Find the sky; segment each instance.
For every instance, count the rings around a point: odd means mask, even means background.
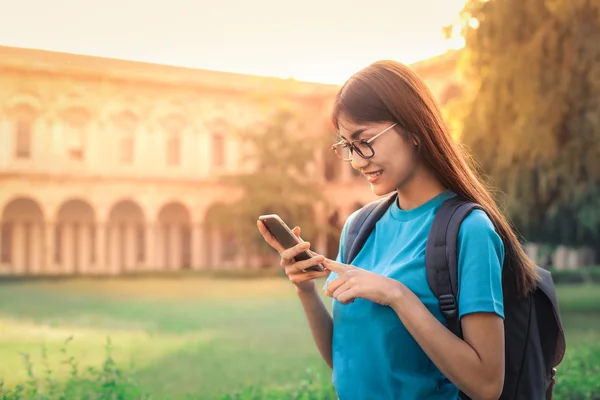
[[[464,0],[305,0],[297,2],[266,0],[196,0],[102,0],[0,0],[0,45],[42,49],[190,67],[337,84],[343,83],[351,74],[378,59],[394,59],[408,64],[461,46],[460,40],[445,41],[441,27],[453,21],[464,4]]]

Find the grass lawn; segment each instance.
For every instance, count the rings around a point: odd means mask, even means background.
[[[281,278],[237,280],[188,278],[180,279],[98,280],[73,280],[58,282],[13,283],[0,285],[0,375],[8,387],[26,379],[22,353],[29,353],[34,364],[40,364],[42,343],[47,347],[49,362],[66,376],[70,368],[57,365],[64,357],[60,352],[65,339],[71,335],[75,339],[68,345],[69,353],[82,363],[99,366],[105,358],[104,347],[107,335],[111,337],[115,359],[121,363],[135,362],[136,377],[143,386],[159,397],[170,395],[175,397],[188,393],[200,393],[207,396],[228,393],[251,384],[280,385],[298,383],[306,374],[306,368],[313,367],[328,378],[330,373],[315,348],[294,290],[289,282]]]
[[[7,282],[0,285],[0,378],[9,387],[28,380],[22,353],[29,354],[36,374],[43,373],[42,347],[47,348],[49,365],[58,380],[68,378],[70,366],[59,364],[69,356],[74,356],[80,370],[89,365],[100,366],[105,358],[105,346],[107,335],[111,337],[114,359],[121,364],[134,363],[135,376],[143,388],[158,398],[177,397],[190,393],[206,398],[223,395],[251,385],[272,386],[297,386],[309,367],[327,381],[331,375],[313,344],[303,313],[292,286],[287,280],[279,278],[243,279],[213,279],[197,277],[186,278],[92,279],[77,279],[58,281]],[[570,349],[586,349],[600,340],[600,286],[559,286],[558,291]],[[65,339],[70,336],[74,338],[67,346],[68,356],[61,353]]]

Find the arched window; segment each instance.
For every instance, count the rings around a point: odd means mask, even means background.
[[[182,140],[182,136],[186,123],[182,118],[176,115],[172,115],[163,119],[162,125],[166,134],[165,136],[166,160],[167,165],[173,166],[177,166],[181,164]]]
[[[130,112],[124,111],[116,116],[114,122],[118,135],[119,145],[119,162],[123,164],[130,164],[134,161],[135,145],[135,131],[137,127],[138,121],[137,117]]]
[[[215,132],[212,136],[212,153],[213,167],[221,167],[225,166],[226,151],[225,146],[225,138],[222,132]]]
[[[179,129],[170,129],[167,133],[167,165],[180,165],[181,159],[181,137]]]
[[[34,109],[27,105],[20,105],[14,108],[12,116],[14,140],[14,154],[16,158],[25,159],[31,157],[33,141],[33,131],[36,118],[36,113]]]
[[[89,121],[89,116],[85,110],[79,109],[70,109],[63,114],[63,138],[65,145],[65,150],[68,157],[73,160],[83,160],[85,155],[85,145],[86,133]]]

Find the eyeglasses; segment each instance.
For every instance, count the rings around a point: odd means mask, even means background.
[[[368,140],[362,139],[356,140],[349,142],[343,140],[333,145],[332,149],[340,159],[346,162],[352,161],[354,152],[364,159],[372,158],[375,154],[374,150],[371,144],[374,140],[397,125],[395,122],[394,124],[385,129]]]

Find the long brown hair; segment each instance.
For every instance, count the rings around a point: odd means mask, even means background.
[[[400,63],[392,61],[378,61],[356,73],[342,87],[337,95],[332,114],[333,124],[338,128],[341,115],[355,123],[384,122],[397,122],[406,135],[413,134],[417,139],[420,158],[426,167],[436,175],[443,186],[465,199],[481,206],[489,216],[504,244],[505,256],[503,271],[503,278],[517,294],[524,295],[535,287],[537,272],[534,265],[526,255],[515,233],[486,188],[469,164],[462,148],[454,142],[433,95],[421,78],[410,68]]]

